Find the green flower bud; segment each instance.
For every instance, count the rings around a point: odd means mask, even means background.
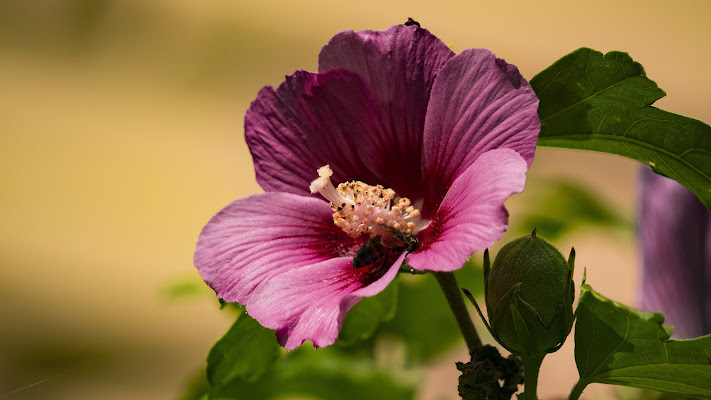
[[[506,244],[499,252],[491,269],[487,253],[484,264],[486,305],[492,332],[500,344],[513,353],[519,355],[543,355],[559,350],[572,328],[574,315],[573,311],[574,285],[572,280],[575,253],[572,248],[568,263],[558,250],[545,240],[537,237],[535,229],[533,233]]]

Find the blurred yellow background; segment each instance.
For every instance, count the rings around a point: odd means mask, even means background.
[[[194,0],[3,0],[0,4],[0,156],[0,262],[0,399],[176,399],[186,378],[200,366],[211,344],[225,332],[232,320],[219,312],[210,295],[172,302],[164,293],[169,283],[198,276],[191,259],[197,236],[208,219],[231,200],[262,190],[255,183],[250,156],[243,138],[242,116],[262,85],[276,85],[296,69],[316,70],[318,52],[333,34],[344,29],[383,29],[412,17],[456,50],[484,46],[517,66],[528,79],[578,46],[627,51],[668,94],[657,106],[711,123],[709,66],[711,62],[711,4],[707,1],[542,1],[538,2],[418,1],[381,2]],[[617,157],[547,149],[539,150],[530,177],[568,177],[581,182],[612,204],[633,216],[637,164]],[[565,253],[573,243],[578,253],[578,276],[586,266],[590,283],[609,296],[632,304],[635,300],[637,261],[632,237],[588,229],[556,243]],[[543,397],[563,396],[576,380],[571,341],[543,365],[540,392]],[[427,371],[422,399],[455,399],[457,373],[452,364],[466,355],[463,345]],[[526,198],[524,194],[510,200],[512,219]],[[587,397],[605,396],[604,388],[590,387]]]

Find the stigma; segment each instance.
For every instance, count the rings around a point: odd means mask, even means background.
[[[330,202],[333,213],[334,224],[354,238],[366,233],[372,236],[383,235],[389,232],[400,232],[414,235],[420,216],[420,211],[414,208],[409,199],[404,197],[396,197],[395,191],[389,188],[385,188],[381,185],[374,186],[358,181],[343,182],[335,188],[329,178],[334,174],[328,164],[318,169],[318,178],[313,181],[310,186],[311,193],[319,193]]]

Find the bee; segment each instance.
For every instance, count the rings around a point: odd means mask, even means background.
[[[402,252],[411,252],[416,251],[419,245],[415,236],[411,234],[400,232],[394,232],[390,235],[376,236],[371,237],[357,252],[353,259],[353,268],[360,268],[375,264],[377,269],[387,264],[387,259],[391,252],[399,253]]]

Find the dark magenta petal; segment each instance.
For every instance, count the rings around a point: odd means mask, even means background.
[[[530,85],[519,73],[516,67],[507,63],[486,49],[470,49],[462,52],[447,62],[438,75],[433,87],[425,123],[424,140],[424,167],[426,194],[423,214],[427,216],[434,212],[449,187],[481,154],[492,149],[507,148],[515,150],[530,164],[534,155],[540,124],[537,112],[538,100]]]
[[[352,266],[352,258],[343,257],[332,259],[315,264],[292,269],[273,278],[256,290],[246,305],[249,313],[263,325],[276,331],[279,343],[287,349],[294,349],[307,340],[313,341],[315,347],[323,347],[334,343],[337,338],[347,311],[363,297],[372,296],[380,292],[390,283],[397,273],[404,257],[402,254],[381,278],[366,287],[362,282],[363,274]]]
[[[318,263],[331,258],[355,252],[363,241],[357,243],[334,225],[330,206],[324,200],[285,193],[264,193],[237,200],[226,207],[213,217],[205,227],[200,235],[194,257],[194,262],[205,282],[213,288],[218,296],[228,301],[246,304],[255,288],[274,277],[291,269]]]
[[[422,175],[421,164],[423,128],[432,85],[439,70],[454,54],[446,45],[428,31],[415,26],[396,25],[384,31],[345,31],[334,36],[319,54],[319,71],[323,72],[335,69],[347,69],[360,75],[369,86],[376,99],[380,115],[386,129],[373,132],[373,141],[359,148],[359,154],[370,168],[381,178],[379,182],[396,190],[400,195],[409,197],[413,200],[422,197]]]
[[[510,195],[523,191],[528,166],[525,160],[516,152],[510,149],[489,150],[476,159],[454,182],[444,198],[429,226],[419,234],[420,248],[408,256],[407,263],[417,270],[451,271],[459,269],[474,252],[488,247],[498,240],[507,228],[508,214],[503,203]]]
[[[278,88],[266,87],[261,90],[245,116],[245,136],[253,157],[258,182],[267,191],[276,191],[310,195],[309,185],[317,176],[316,169],[329,163],[334,172],[334,181],[359,180],[370,182],[377,180],[357,154],[354,146],[368,142],[382,127],[372,96],[362,79],[354,73],[343,70],[336,70],[321,74],[298,71],[289,77]]]
[[[639,221],[639,245],[642,253],[641,298],[641,308],[648,311],[662,311],[665,316],[665,323],[675,326],[675,338],[691,338],[711,333],[711,257],[711,216],[707,210],[690,191],[675,181],[657,174],[645,166],[641,172],[641,183]]]

